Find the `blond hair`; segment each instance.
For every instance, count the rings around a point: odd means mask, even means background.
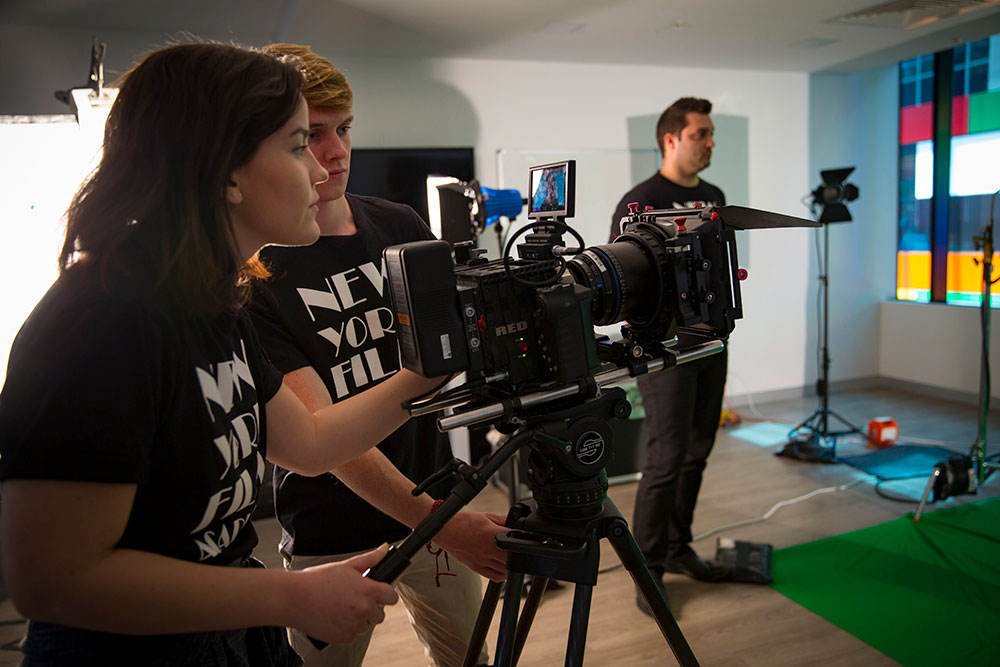
[[[345,75],[327,59],[316,54],[307,46],[283,43],[274,43],[266,46],[261,50],[273,56],[294,59],[300,67],[306,80],[303,94],[308,105],[312,108],[324,111],[346,111],[351,109],[353,104],[353,94]]]

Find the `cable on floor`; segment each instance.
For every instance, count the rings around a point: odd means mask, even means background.
[[[899,481],[903,480],[888,480],[878,479],[873,487],[876,494],[885,499],[895,502],[907,503],[916,505],[919,504],[919,499],[887,493],[881,489],[882,482]]]
[[[842,491],[855,486],[865,480],[859,478],[845,484],[834,487],[824,487],[795,498],[778,502],[769,510],[765,514],[758,517],[715,528],[693,537],[692,542],[698,541],[722,531],[744,526],[760,522],[770,518],[779,509],[808,499],[821,494]]]

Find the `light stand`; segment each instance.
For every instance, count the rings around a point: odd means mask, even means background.
[[[933,501],[942,500],[955,495],[977,493],[979,487],[1000,467],[1000,463],[987,460],[987,428],[990,394],[990,374],[989,359],[991,316],[991,293],[994,249],[993,240],[993,210],[998,191],[991,198],[989,221],[981,232],[981,236],[974,238],[975,248],[983,250],[982,266],[981,335],[981,366],[979,402],[979,418],[977,438],[968,456],[957,455],[948,460],[935,465],[914,515],[914,521],[919,521],[930,492],[934,491]]]
[[[776,455],[805,461],[833,463],[836,459],[836,437],[852,433],[862,433],[862,431],[829,408],[829,372],[830,362],[828,345],[829,297],[829,224],[852,221],[852,217],[845,203],[857,198],[858,190],[855,185],[843,182],[855,167],[821,171],[822,184],[812,193],[814,218],[816,207],[823,207],[818,221],[823,225],[824,237],[821,280],[823,308],[820,332],[821,356],[819,372],[816,388],[820,401],[820,406],[815,412],[789,432],[790,440]],[[830,418],[840,421],[848,429],[836,431],[830,431]]]
[[[979,429],[976,443],[972,446],[972,457],[976,473],[975,477],[977,485],[981,485],[992,472],[999,468],[998,464],[987,461],[986,457],[987,441],[987,428],[990,394],[990,377],[989,358],[992,304],[991,297],[994,246],[993,241],[993,207],[997,194],[993,194],[991,201],[989,221],[982,231],[981,236],[974,238],[975,247],[983,249],[982,269],[982,297],[980,309],[981,315],[981,368],[979,406]]]

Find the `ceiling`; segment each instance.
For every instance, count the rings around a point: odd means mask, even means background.
[[[849,71],[886,64],[1000,32],[1000,0],[721,0],[0,0],[0,23],[84,29],[108,41],[108,35],[120,31],[150,34],[153,44],[184,31],[208,39],[232,40],[259,45],[275,40],[310,44],[327,56],[440,57],[529,60],[788,71]],[[878,8],[858,18],[851,15]]]

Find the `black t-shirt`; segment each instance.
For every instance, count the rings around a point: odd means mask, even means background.
[[[620,219],[628,214],[628,203],[637,202],[641,213],[647,205],[656,209],[699,208],[706,206],[722,206],[726,204],[724,194],[718,187],[702,179],[697,186],[687,187],[676,184],[657,171],[653,176],[638,184],[622,197],[615,209],[611,222],[610,239],[616,238],[620,232]]]
[[[226,565],[249,555],[258,539],[249,519],[263,478],[266,435],[264,404],[279,390],[281,376],[265,357],[246,312],[212,318],[194,317],[176,308],[134,279],[112,278],[106,291],[90,268],[73,267],[57,280],[27,319],[12,346],[5,385],[0,400],[0,479],[46,479],[138,484],[135,500],[119,547],[147,551],[191,561]]]
[[[720,188],[702,179],[697,186],[687,187],[679,185],[663,176],[659,171],[648,179],[638,184],[621,198],[612,217],[609,238],[612,241],[620,234],[620,220],[629,213],[628,208],[629,203],[637,202],[640,213],[649,205],[654,209],[701,208],[707,206],[725,206],[725,196]],[[684,349],[692,345],[704,342],[704,339],[686,334],[678,334],[678,349]],[[659,373],[655,377],[660,378],[665,374]]]
[[[349,236],[322,236],[315,244],[304,248],[266,247],[260,254],[273,276],[256,289],[249,308],[265,348],[276,366],[285,373],[310,366],[317,370],[335,402],[366,390],[394,374],[400,367],[395,322],[382,265],[382,250],[390,245],[434,238],[428,227],[410,207],[371,197],[347,195],[358,232]],[[370,548],[406,537],[409,529],[365,502],[331,473],[309,478],[276,467],[274,478],[275,510],[283,529],[281,547],[282,553],[306,556],[346,553]],[[437,430],[434,415],[411,419],[379,444],[379,449],[410,481],[419,482],[445,465],[451,456],[448,438]]]
[[[11,350],[6,381],[0,399],[0,479],[35,479],[137,484],[133,506],[118,547],[146,551],[190,561],[218,564],[244,563],[258,540],[250,520],[263,479],[266,444],[265,404],[280,388],[281,376],[265,357],[246,312],[207,319],[186,314],[157,296],[139,274],[111,276],[103,288],[94,271],[80,265],[65,272],[47,292],[19,331]],[[254,665],[301,664],[277,628],[159,635],[123,635],[32,622],[25,648],[28,663],[42,665]]]

